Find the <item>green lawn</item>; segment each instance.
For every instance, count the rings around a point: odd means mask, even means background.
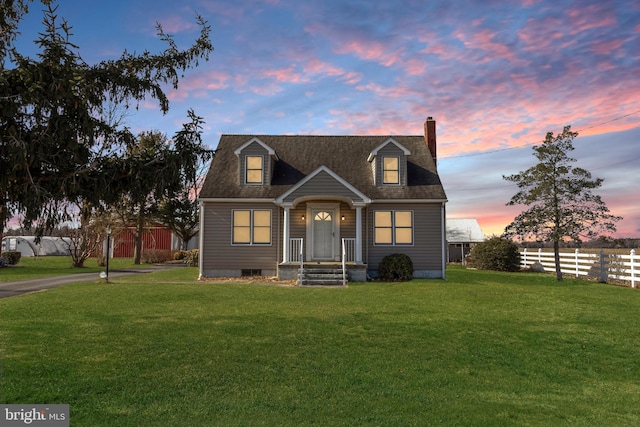
[[[16,267],[4,268],[0,268],[0,283],[23,280],[55,275],[59,275],[100,272],[105,270],[105,266],[98,266],[96,258],[90,258],[86,260],[84,268],[73,268],[71,257],[65,256],[42,256],[40,257],[22,257]],[[110,270],[140,267],[140,265],[134,266],[132,258],[117,258],[115,259],[110,259]]]
[[[467,271],[457,267],[447,271],[448,280],[416,280],[405,283],[351,283],[348,288],[306,288],[194,282],[197,270],[189,268],[118,279],[112,284],[74,284],[48,291],[0,300],[1,375],[1,403],[70,403],[72,426],[345,426],[374,425],[378,426],[441,425],[477,426],[640,425],[640,329],[640,293],[628,288],[571,280],[557,283],[551,275]]]

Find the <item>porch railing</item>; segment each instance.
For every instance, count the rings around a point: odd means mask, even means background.
[[[356,239],[352,238],[342,238],[342,268],[343,282],[343,286],[346,286],[346,281],[347,276],[346,271],[346,262],[355,262],[355,247]]]
[[[355,258],[356,238],[342,238],[343,252],[343,258],[345,262],[355,262]]]
[[[299,274],[299,282],[303,281],[302,280],[303,272],[303,263],[304,259],[303,252],[304,245],[303,244],[303,238],[289,238],[289,247],[290,261],[293,263],[298,261],[300,265]]]

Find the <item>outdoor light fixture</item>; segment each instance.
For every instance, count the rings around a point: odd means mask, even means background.
[[[343,221],[345,220],[345,216],[343,214],[341,217],[342,222]]]
[[[305,220],[305,216],[304,213],[301,217],[302,220]]]

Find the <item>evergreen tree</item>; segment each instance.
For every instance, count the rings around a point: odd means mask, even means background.
[[[518,235],[522,237],[533,236],[538,240],[553,242],[557,280],[563,280],[560,265],[559,250],[561,241],[568,238],[579,244],[583,238],[594,238],[601,232],[612,232],[616,230],[615,222],[622,218],[610,214],[606,205],[599,196],[591,192],[602,185],[603,179],[593,178],[587,170],[570,165],[577,160],[568,156],[569,152],[574,150],[572,141],[578,134],[571,131],[570,126],[565,126],[562,133],[555,136],[550,131],[541,145],[533,147],[534,155],[538,160],[537,164],[522,172],[508,176],[502,176],[505,180],[517,183],[519,190],[506,205],[524,205],[530,207],[520,214],[505,228],[505,235],[509,237]]]

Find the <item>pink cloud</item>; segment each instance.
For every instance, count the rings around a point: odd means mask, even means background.
[[[308,82],[308,78],[304,75],[298,72],[294,71],[296,67],[295,65],[291,65],[285,68],[270,70],[264,70],[262,73],[263,76],[267,78],[272,78],[281,83],[304,83]]]
[[[353,40],[342,44],[334,51],[339,54],[350,54],[354,55],[358,58],[379,63],[385,66],[391,66],[399,60],[399,54],[397,51],[393,52],[389,52],[383,44],[375,41],[365,41]]]
[[[610,11],[606,10],[607,5],[604,3],[602,4],[594,4],[586,6],[580,4],[576,4],[576,8],[567,10],[567,15],[571,23],[568,29],[573,34],[589,30],[590,29],[617,25],[617,21],[614,15]]]
[[[565,35],[560,31],[563,27],[560,19],[551,17],[541,19],[529,18],[527,22],[524,26],[518,33],[518,37],[524,44],[524,50],[531,50],[545,52],[551,49],[556,50],[560,47],[564,47],[563,43],[559,45],[560,41]]]
[[[305,72],[311,74],[322,74],[332,76],[338,76],[346,74],[343,69],[321,61],[316,58],[312,58],[305,64],[304,69]]]
[[[181,17],[177,15],[172,15],[164,18],[159,21],[162,27],[165,32],[170,34],[174,34],[186,31],[191,31],[196,28],[195,19],[188,20]]]
[[[594,53],[604,55],[609,55],[613,52],[619,49],[623,44],[623,40],[613,40],[611,41],[596,41],[591,44],[591,48]]]
[[[304,65],[304,70],[305,74],[338,77],[347,84],[352,85],[358,83],[362,78],[361,73],[351,71],[347,71],[342,68],[333,65],[319,60],[316,58],[312,58]]]
[[[427,68],[427,62],[422,60],[414,59],[407,59],[404,64],[407,74],[412,76],[421,75],[425,73]]]

